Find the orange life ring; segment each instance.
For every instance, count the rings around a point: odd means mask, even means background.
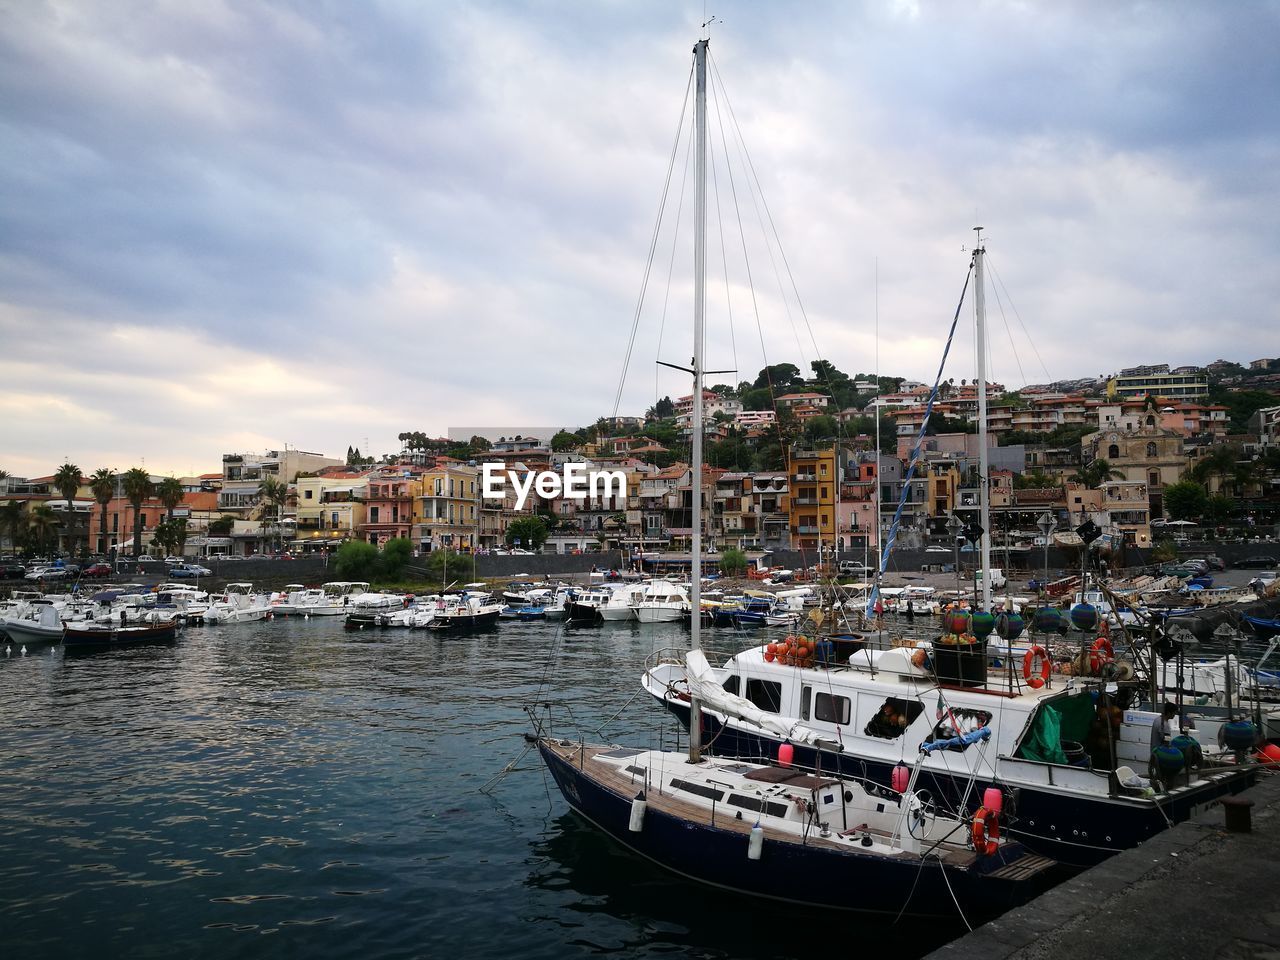
[[[993,855],[997,852],[999,835],[998,814],[983,807],[979,808],[975,814],[971,830],[971,836],[974,848],[981,855]]]
[[[1098,674],[1105,665],[1114,661],[1114,650],[1112,644],[1106,636],[1099,636],[1094,642],[1091,648],[1089,661],[1091,672]]]
[[[1050,677],[1051,665],[1048,653],[1044,648],[1038,645],[1034,645],[1027,650],[1023,658],[1022,671],[1025,680],[1032,689],[1039,689],[1047,683]],[[1040,666],[1038,675],[1033,675],[1033,662],[1037,654],[1040,658]]]

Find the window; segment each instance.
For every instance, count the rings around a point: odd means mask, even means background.
[[[145,512],[140,514],[140,522],[142,527],[145,528],[147,525],[147,517]]]
[[[747,678],[745,698],[762,710],[773,713],[781,713],[781,682],[771,681],[753,678]]]
[[[740,687],[738,675],[732,675],[726,679],[722,685],[723,689],[732,694],[738,695]]]
[[[1146,425],[1153,427],[1155,426],[1155,420],[1154,416],[1148,416],[1146,421]]]
[[[370,512],[369,523],[377,523],[379,519],[379,507],[375,506],[370,508]]]
[[[314,491],[310,489],[306,489],[304,492],[304,499],[310,500],[313,499],[313,493]]]
[[[119,529],[119,513],[112,513],[112,533],[118,533]]]
[[[1156,442],[1149,442],[1146,446],[1146,454],[1147,458],[1154,458],[1158,457],[1158,450]]]
[[[850,722],[851,714],[851,700],[847,697],[818,692],[814,700],[814,716],[817,720],[846,725]]]
[[[989,724],[992,715],[986,711],[958,708],[948,708],[943,711],[930,735],[924,742],[934,742],[940,740],[945,740],[975,731]],[[953,751],[964,751],[968,745],[952,744],[944,749]]]
[[[1115,444],[1111,444],[1108,448],[1108,459],[1113,460],[1119,459],[1120,455],[1119,445]]]
[[[335,511],[331,513],[331,525],[335,528],[339,525],[339,513]]]
[[[920,702],[891,697],[886,699],[869,721],[864,729],[864,735],[878,738],[893,739],[900,737],[924,709]]]
[[[1148,482],[1150,486],[1155,487],[1160,486],[1160,477],[1158,471],[1153,470],[1148,473]]]

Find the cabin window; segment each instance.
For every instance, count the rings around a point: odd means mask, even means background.
[[[930,735],[924,742],[932,742],[949,739],[975,731],[989,724],[992,715],[986,711],[944,707],[937,713],[937,721]],[[953,744],[944,749],[955,751],[964,751],[968,745]]]
[[[773,713],[781,713],[781,682],[752,678],[747,678],[745,698],[762,710]]]
[[[802,686],[800,715],[802,720],[810,720],[810,710],[812,695],[812,686]]]
[[[722,684],[723,689],[732,694],[738,695],[740,688],[739,677],[736,675],[731,675]]]
[[[919,702],[890,697],[884,701],[865,727],[863,735],[886,739],[895,739],[901,736],[922,711],[924,707]]]
[[[847,697],[818,692],[814,701],[814,717],[818,720],[844,725],[849,724],[851,717],[851,700]]]

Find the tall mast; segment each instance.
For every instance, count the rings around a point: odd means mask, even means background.
[[[703,400],[703,365],[702,358],[705,322],[706,197],[706,57],[709,40],[701,38],[695,46],[695,232],[694,255],[694,329],[691,482],[692,491],[691,532],[691,648],[700,650],[701,607],[700,600],[702,524]],[[694,763],[700,759],[701,743],[701,709],[697,699],[691,699],[689,758]]]
[[[983,267],[985,251],[981,239],[981,227],[974,227],[977,236],[974,253],[975,303],[976,328],[979,460],[980,524],[983,531],[980,539],[982,582],[981,608],[988,611],[992,610],[990,516],[990,490],[987,403],[986,348],[984,276]]]

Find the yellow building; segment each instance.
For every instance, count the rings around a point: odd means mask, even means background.
[[[788,470],[790,483],[789,524],[793,549],[816,552],[820,549],[834,550],[836,530],[835,522],[838,476],[836,447],[813,449],[792,448]]]
[[[366,520],[365,494],[367,490],[369,473],[346,473],[300,478],[296,481],[297,501],[296,524],[296,538],[291,544],[300,548],[331,546],[358,536],[359,528]]]
[[[425,471],[414,486],[413,505],[413,540],[423,552],[441,549],[470,552],[476,544],[479,535],[480,475],[479,469],[459,464],[451,464]]]

